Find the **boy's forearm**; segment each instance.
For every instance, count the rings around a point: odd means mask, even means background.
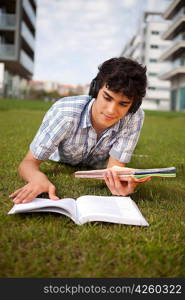
[[[41,160],[38,160],[34,158],[31,152],[29,152],[20,164],[18,168],[18,172],[21,178],[22,177],[26,182],[27,180],[27,184],[21,188],[18,189],[8,196],[13,199],[15,204],[31,202],[34,198],[43,193],[48,193],[50,199],[57,200],[60,198],[56,196],[56,190],[55,186],[51,183],[45,174],[40,171],[39,167],[42,162]]]
[[[20,164],[18,170],[18,172],[21,178],[28,182],[32,181],[39,177],[40,180],[40,178],[47,179],[47,176],[43,173],[41,172],[39,168],[39,164],[37,164],[34,162],[30,160],[23,160]]]
[[[108,168],[113,168],[111,167],[116,166],[124,167],[127,165],[124,163],[122,163],[117,160],[114,158],[110,156],[108,160],[107,167]]]

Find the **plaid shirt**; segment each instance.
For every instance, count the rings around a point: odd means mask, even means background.
[[[36,159],[41,160],[45,160],[49,159],[54,161],[58,161],[69,164],[74,166],[79,164],[96,168],[104,167],[109,155],[121,162],[125,163],[129,162],[138,140],[144,119],[144,112],[140,107],[134,115],[129,114],[125,116],[112,126],[104,131],[98,139],[97,134],[92,126],[91,119],[91,108],[94,101],[90,96],[82,95],[83,96],[65,97],[55,102],[46,114],[38,131],[30,146],[30,149]]]

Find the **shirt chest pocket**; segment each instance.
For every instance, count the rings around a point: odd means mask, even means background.
[[[64,143],[59,146],[59,149],[61,157],[65,157],[67,160],[72,159],[70,160],[74,160],[76,161],[81,159],[83,155],[83,146],[85,145],[81,144],[76,144],[75,146],[72,142],[70,143]]]

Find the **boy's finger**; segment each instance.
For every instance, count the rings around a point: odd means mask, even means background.
[[[114,180],[113,180],[111,171],[109,171],[104,174],[104,179],[106,183],[107,186],[111,192],[111,193],[115,195],[116,193],[114,182]]]
[[[104,179],[106,183],[106,184],[110,190],[110,185],[109,178],[107,173],[104,174]]]
[[[21,193],[13,199],[13,202],[16,203],[21,203],[24,199],[25,201],[30,194],[30,191],[24,191]]]
[[[8,196],[11,198],[14,197],[23,189],[21,188],[17,190]]]
[[[108,187],[109,183],[107,174],[104,174],[104,179]]]
[[[37,195],[36,196],[35,192],[32,191],[30,192],[26,195],[25,196],[25,197],[21,199],[17,199],[16,201],[16,197],[13,201],[16,205],[17,204],[31,202]]]
[[[109,172],[107,173],[110,186],[112,189],[115,189],[115,182],[111,171],[107,171]]]
[[[122,193],[122,185],[118,176],[116,172],[112,170],[112,174],[114,181],[115,189],[116,189],[118,194],[120,194],[121,191]]]
[[[59,198],[60,197],[56,196],[56,190],[55,186],[50,186],[49,189],[49,198],[53,200],[59,200]]]
[[[27,203],[32,201],[37,195],[36,196],[34,192],[32,192],[27,198],[22,201],[22,203]]]
[[[133,193],[135,189],[138,184],[138,183],[132,180],[129,180],[128,183],[128,187],[129,193]]]

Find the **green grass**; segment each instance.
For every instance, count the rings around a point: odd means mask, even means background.
[[[150,225],[148,228],[106,223],[91,223],[80,226],[75,225],[69,218],[55,214],[33,214],[7,215],[8,210],[12,207],[12,201],[8,199],[9,194],[24,184],[17,174],[17,166],[28,150],[28,146],[35,134],[44,114],[51,104],[38,101],[6,100],[0,99],[0,202],[1,206],[0,215],[0,277],[133,277],[184,277],[185,273],[185,148],[185,114],[168,112],[146,112],[144,126],[132,160],[127,166],[141,168],[164,167],[175,166],[177,170],[177,178],[154,178],[149,182],[140,186],[138,191],[131,196],[137,204]],[[78,169],[73,167],[46,161],[42,166],[42,169],[56,186],[59,197],[76,197],[87,194],[102,195],[110,195],[105,185],[94,180],[85,180],[75,179],[71,174]]]

